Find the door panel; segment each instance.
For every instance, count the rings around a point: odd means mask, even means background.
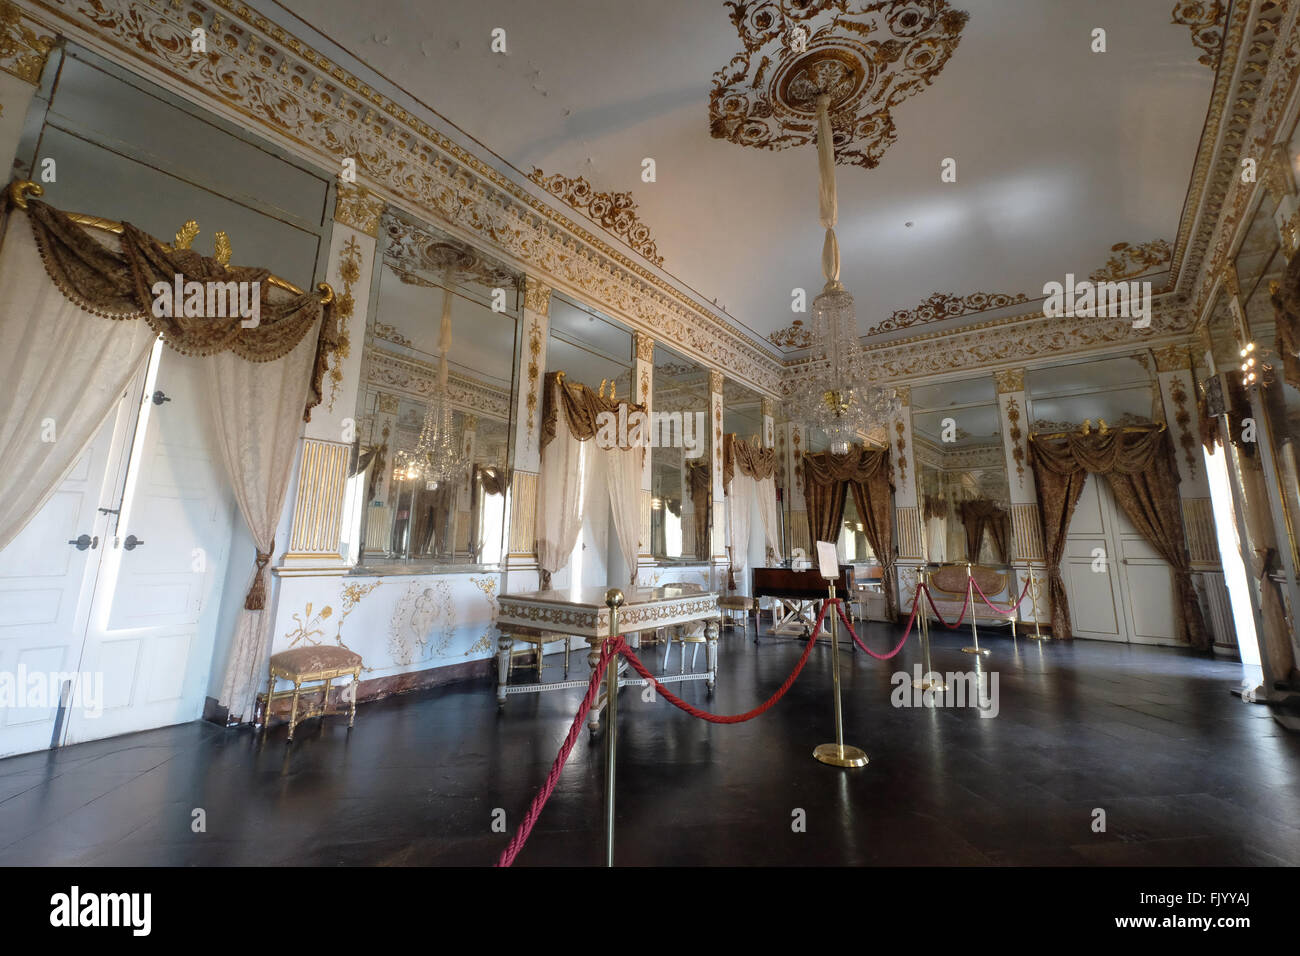
[[[1068,531],[1062,574],[1069,602],[1074,637],[1118,641],[1125,640],[1125,619],[1122,612],[1116,563],[1117,553],[1112,537],[1106,499],[1102,483],[1096,476],[1088,476]]]
[[[52,741],[62,685],[78,667],[94,580],[109,530],[111,517],[96,510],[108,498],[116,463],[132,424],[121,408],[106,421],[57,490],[7,548],[0,552],[0,680],[8,680],[19,697],[12,706],[0,706],[0,756],[47,748]],[[98,538],[98,545],[81,550],[67,542],[84,534]],[[139,394],[140,385],[137,381],[128,394]]]
[[[201,715],[234,520],[233,503],[204,397],[204,361],[163,349],[157,354],[157,379],[144,390],[151,396],[161,391],[167,400],[158,405],[146,397],[140,413],[143,431],[124,481],[120,520],[110,542],[87,631],[82,671],[103,675],[104,706],[102,715],[92,718],[78,712],[69,716],[67,744],[195,719]],[[132,535],[138,544],[126,549]]]

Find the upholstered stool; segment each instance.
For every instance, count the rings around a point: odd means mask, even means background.
[[[723,613],[722,627],[736,627],[733,615],[739,611],[742,616],[742,629],[747,633],[749,614],[754,605],[753,599],[742,594],[728,594],[721,597],[718,602],[719,608]]]
[[[532,645],[535,651],[536,659],[536,668],[539,681],[542,673],[544,649],[546,643],[553,643],[562,639],[564,643],[564,677],[568,679],[570,651],[570,636],[561,636],[554,633],[521,626],[510,625],[508,633],[512,640]],[[512,648],[508,676],[513,673],[514,657]]]
[[[362,657],[346,647],[331,645],[312,645],[281,652],[271,657],[263,725],[263,737],[269,727],[273,701],[292,697],[289,725],[288,740],[292,741],[297,722],[315,716],[324,716],[328,711],[328,696],[332,679],[351,674],[353,682],[348,726],[352,727],[355,721],[357,688],[362,667]],[[299,698],[303,683],[321,682],[322,697],[319,708],[313,708],[299,715]],[[276,679],[283,679],[294,683],[293,690],[275,691]],[[312,687],[309,692],[319,689]]]

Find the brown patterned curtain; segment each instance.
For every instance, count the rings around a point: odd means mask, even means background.
[[[696,558],[706,561],[709,557],[709,516],[711,475],[709,462],[705,460],[694,462],[690,461],[686,462],[688,487],[694,511],[695,547]]]
[[[629,445],[634,444],[636,439],[635,429],[637,422],[632,415],[639,412],[644,421],[643,428],[649,428],[649,419],[645,417],[646,405],[603,397],[587,385],[567,380],[561,370],[545,374],[540,446],[543,450],[555,437],[557,416],[562,409],[573,437],[582,442],[595,438],[600,427],[602,414],[625,415],[627,422],[627,437]],[[620,413],[620,406],[626,406],[626,412]],[[650,436],[646,434],[643,438],[648,442]]]
[[[482,466],[475,463],[474,470],[475,480],[482,485],[485,494],[494,495],[504,495],[509,485],[509,478],[508,473],[505,469],[495,466]]]
[[[729,488],[736,470],[759,481],[763,480],[774,475],[776,471],[776,449],[764,449],[740,438],[734,433],[727,433],[723,439],[724,456],[723,471],[723,486],[725,491]]]
[[[170,248],[127,222],[116,242],[106,245],[94,237],[95,230],[77,223],[65,213],[30,197],[26,211],[48,276],[66,297],[94,315],[113,320],[143,319],[170,348],[187,355],[209,356],[228,351],[253,363],[271,362],[287,356],[315,326],[323,311],[322,294],[314,290],[296,296],[270,286],[268,269],[224,265],[192,250]],[[244,329],[240,315],[215,317],[155,316],[153,288],[158,282],[174,288],[178,274],[182,282],[217,283],[259,282],[259,325]],[[320,403],[322,383],[331,355],[339,342],[337,323],[328,319],[319,325],[315,360],[303,421],[309,421],[311,409]]]
[[[827,452],[803,455],[804,491],[812,540],[838,541],[847,493],[851,490],[869,542],[882,566],[888,617],[897,618],[897,596],[893,586],[895,562],[892,534],[892,475],[888,449],[871,449],[854,445],[846,455],[840,456]]]
[[[962,519],[966,546],[966,560],[977,563],[984,529],[985,519],[985,514],[972,506],[977,503],[973,501],[965,501],[960,504],[959,511]]]
[[[986,529],[991,536],[999,561],[1004,564],[1008,562],[1009,522],[1009,513],[995,502],[987,499],[973,499],[961,503],[959,509],[966,536],[967,548],[967,561],[978,562],[982,539]]]
[[[998,508],[994,515],[990,517],[987,527],[992,535],[999,562],[1003,564],[1008,564],[1010,559],[1010,514],[1006,509]]]
[[[1178,638],[1196,648],[1208,648],[1208,638],[1191,578],[1178,497],[1178,477],[1173,448],[1165,429],[1135,432],[1115,431],[1088,434],[1072,433],[1057,439],[1030,438],[1030,453],[1047,540],[1049,581],[1054,636],[1070,637],[1070,619],[1060,567],[1068,525],[1088,474],[1100,474],[1108,481],[1121,508],[1143,536],[1172,567],[1175,581],[1175,622]]]

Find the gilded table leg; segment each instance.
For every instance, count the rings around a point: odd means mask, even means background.
[[[352,674],[353,680],[350,688],[351,694],[350,706],[349,729],[354,725],[357,703],[357,699],[359,691],[360,671],[359,668]]]
[[[707,642],[707,664],[709,675],[706,683],[711,692],[714,688],[716,683],[719,629],[716,619],[711,619],[706,623],[705,630]]]
[[[498,651],[497,655],[498,671],[497,703],[499,712],[504,711],[511,656],[511,651],[514,639],[502,631],[498,641]]]
[[[326,678],[324,682],[324,686],[321,709],[321,718],[323,724],[323,719],[328,713],[328,703],[330,688],[331,688],[332,678]]]

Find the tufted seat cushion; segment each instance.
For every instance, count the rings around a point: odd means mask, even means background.
[[[270,662],[271,672],[291,678],[308,678],[312,675],[327,671],[343,670],[359,667],[362,662],[361,656],[348,648],[334,645],[322,645],[318,646],[305,646],[282,652],[273,655]]]
[[[751,598],[743,595],[725,595],[719,599],[719,607],[723,609],[732,610],[748,610],[752,608],[753,602]]]

